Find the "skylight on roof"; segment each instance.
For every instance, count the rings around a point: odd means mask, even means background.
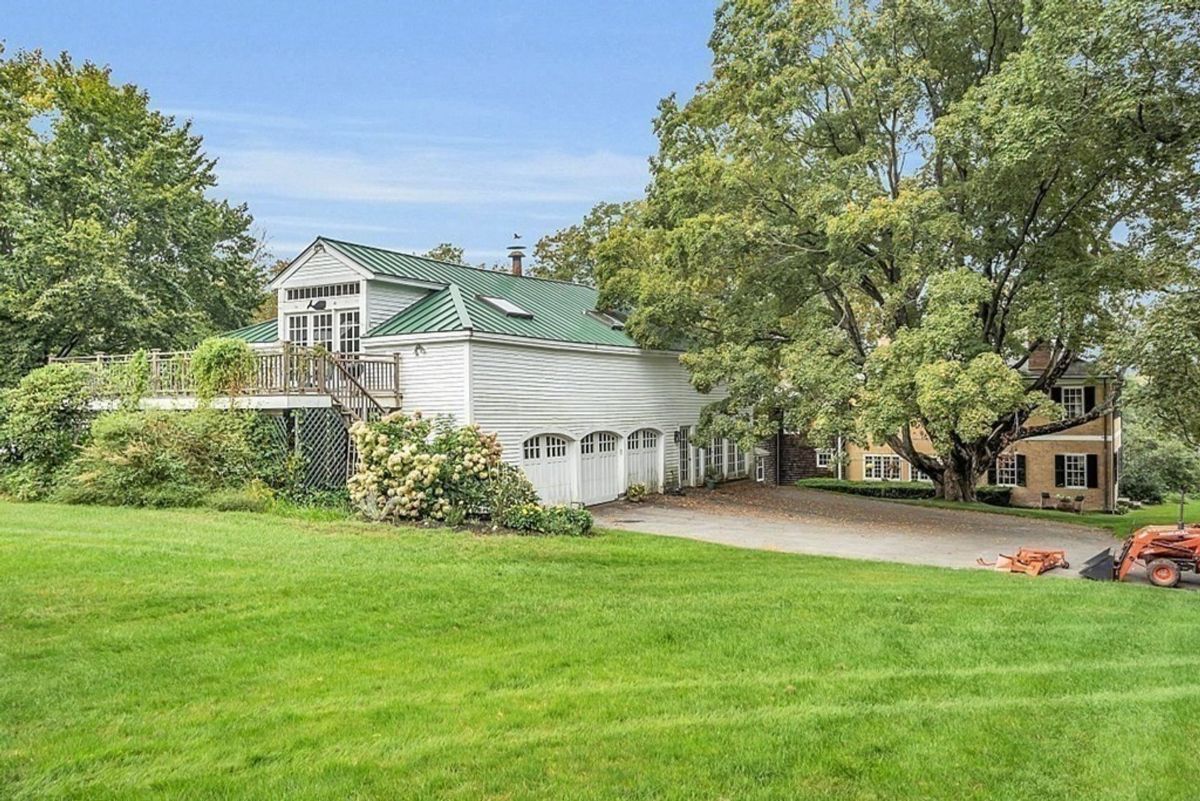
[[[624,322],[620,317],[615,314],[594,309],[584,312],[589,316],[614,330],[623,330],[625,326]]]
[[[512,302],[506,299],[496,297],[479,295],[478,299],[492,306],[505,314],[506,316],[525,319],[533,319],[533,314]]]

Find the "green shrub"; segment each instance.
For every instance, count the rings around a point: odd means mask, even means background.
[[[976,492],[976,497],[978,501],[986,504],[1005,507],[1011,505],[1011,501],[1012,487],[1004,486],[985,485],[977,487]]]
[[[93,399],[91,372],[83,366],[76,364],[53,364],[30,372],[15,387],[0,394],[0,489],[21,499],[37,499],[49,493],[62,472],[77,454],[86,438],[93,413],[90,406]]]
[[[245,341],[227,337],[212,337],[202,341],[191,355],[192,379],[199,397],[210,399],[217,395],[233,396],[241,393],[253,380],[256,367],[253,351]]]
[[[559,505],[545,507],[530,503],[509,508],[498,521],[501,525],[514,531],[553,535],[580,536],[587,535],[593,529],[593,516],[585,509]]]
[[[522,470],[515,466],[507,463],[501,463],[496,476],[487,485],[487,504],[489,516],[493,519],[500,519],[509,509],[528,504],[537,504],[539,499],[535,490]]]
[[[641,483],[634,483],[629,485],[626,491],[626,498],[629,502],[638,503],[644,501],[648,493],[646,485]]]
[[[101,374],[103,383],[103,395],[119,399],[122,408],[137,409],[149,390],[150,372],[149,360],[144,350],[139,350],[132,355],[128,361],[112,364]]]
[[[797,486],[827,490],[872,497],[894,499],[926,499],[935,497],[935,489],[932,484],[925,482],[852,481],[826,478],[811,478],[798,481]]]
[[[253,480],[245,488],[219,490],[208,495],[204,500],[205,505],[218,511],[266,512],[273,507],[275,500],[274,492],[264,483],[258,480]]]
[[[92,437],[73,465],[73,474],[59,486],[56,495],[65,502],[141,506],[188,506],[200,504],[206,496],[216,491],[244,487],[253,479],[258,457],[250,445],[248,432],[253,423],[253,413],[202,409],[189,412],[153,411],[116,411],[99,416],[92,427]]]

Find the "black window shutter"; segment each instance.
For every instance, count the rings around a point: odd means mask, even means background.
[[[988,474],[987,483],[990,485],[995,485],[997,482],[997,469],[994,461],[988,470]]]
[[[1026,459],[1025,455],[1018,454],[1016,457],[1017,485],[1022,487],[1027,486],[1026,477]]]
[[[1062,399],[1062,392],[1061,388],[1056,386],[1051,389],[1051,399],[1056,403],[1061,403]]]
[[[1087,488],[1098,488],[1098,456],[1095,454],[1089,454],[1087,457]]]
[[[1091,411],[1096,406],[1096,392],[1095,387],[1089,386],[1084,388],[1084,412],[1086,413]]]
[[[1054,458],[1055,460],[1055,487],[1065,487],[1065,457],[1061,454],[1056,454]]]

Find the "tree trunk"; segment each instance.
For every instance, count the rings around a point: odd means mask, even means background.
[[[976,467],[977,462],[973,455],[956,448],[946,460],[946,465],[941,477],[938,495],[945,500],[965,502],[974,502],[976,498],[976,489],[978,478],[980,474]]]

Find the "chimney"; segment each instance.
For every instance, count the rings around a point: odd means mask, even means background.
[[[1039,346],[1030,353],[1026,366],[1027,370],[1033,373],[1040,373],[1049,365],[1051,354],[1050,348],[1043,344]]]
[[[517,242],[507,248],[511,261],[511,274],[519,277],[523,275],[522,261],[524,256],[523,245]],[[520,236],[514,233],[514,240],[519,240]]]

